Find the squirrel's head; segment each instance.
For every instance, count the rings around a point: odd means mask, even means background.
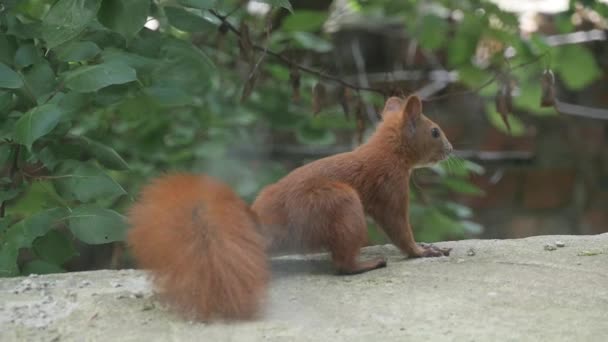
[[[393,146],[398,153],[402,154],[412,167],[416,168],[428,166],[445,159],[449,156],[453,149],[451,144],[439,126],[422,113],[422,102],[418,96],[413,95],[404,100],[397,97],[392,97],[387,100],[382,115],[383,122],[378,128],[377,132],[379,137],[389,138],[388,142]]]

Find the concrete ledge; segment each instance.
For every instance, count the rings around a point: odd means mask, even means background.
[[[274,259],[275,271],[266,312],[261,320],[255,322],[201,324],[182,321],[155,301],[145,274],[140,271],[100,271],[6,279],[0,280],[0,341],[335,341],[388,341],[425,340],[490,341],[501,340],[524,341],[605,341],[608,336],[608,234],[591,236],[543,236],[514,240],[472,240],[437,244],[454,248],[450,257],[406,260],[391,246],[370,247],[365,250],[366,255],[383,255],[389,258],[389,267],[360,275],[345,277],[333,276],[324,256],[303,257],[293,256]],[[565,247],[545,248],[545,244],[554,245],[557,240],[563,242]]]

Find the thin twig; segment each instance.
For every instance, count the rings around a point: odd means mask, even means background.
[[[491,84],[501,75],[521,68],[529,65],[535,63],[543,57],[547,55],[549,51],[547,49],[545,52],[537,56],[530,60],[509,68],[503,72],[495,73],[492,77],[482,84],[477,87],[473,89],[455,92],[451,92],[446,94],[436,96],[426,99],[426,101],[433,101],[453,96],[457,96],[477,93]]]
[[[481,85],[473,89],[466,90],[447,93],[448,94],[439,95],[435,96],[425,99],[426,102],[434,101],[445,98],[453,96],[458,96],[478,93],[480,91],[491,84],[497,79],[498,75],[499,74],[496,74],[493,76]]]
[[[302,65],[294,63],[293,61],[279,53],[272,51],[267,48],[256,44],[252,44],[253,48],[277,59],[285,65],[289,67],[295,67],[301,71],[315,76],[319,78],[332,81],[354,90],[374,92],[382,95],[386,95],[386,91],[382,89],[372,87],[368,85],[356,85],[346,81],[339,77]],[[497,73],[481,85],[474,89],[457,92],[453,92],[442,95],[432,97],[425,100],[426,102],[435,101],[447,97],[478,93],[483,89],[493,83],[501,74],[521,68],[536,62],[548,54],[548,50],[543,53],[530,60],[509,68],[502,72]],[[228,20],[229,15],[223,15],[210,8],[209,13],[218,18],[227,29],[240,38],[242,33],[232,24]]]
[[[322,79],[333,81],[341,85],[351,88],[351,89],[367,91],[378,93],[384,95],[385,92],[381,89],[370,87],[364,87],[350,83],[338,77],[303,65],[297,64],[281,54],[270,50],[265,47],[255,44],[251,44],[255,50],[261,51],[277,59],[287,66],[294,67],[304,72],[315,76]],[[220,14],[214,10],[208,10],[211,14],[220,20],[225,27],[240,38],[241,36],[241,32],[227,20],[227,16]]]
[[[252,78],[259,67],[263,60],[266,56],[268,52],[268,48],[270,44],[270,24],[267,24],[266,27],[265,31],[266,35],[266,43],[263,50],[261,55],[258,60],[253,67],[250,73],[248,79]]]
[[[545,50],[542,54],[536,56],[530,60],[525,62],[523,62],[509,69],[512,70],[516,70],[518,69],[529,65],[535,63],[541,59],[549,54],[549,50]]]

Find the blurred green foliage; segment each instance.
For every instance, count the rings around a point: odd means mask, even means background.
[[[189,0],[3,0],[0,9],[0,149],[2,214],[0,218],[0,276],[63,271],[63,264],[78,256],[75,240],[88,244],[102,244],[124,240],[126,228],[124,214],[143,182],[167,170],[188,170],[208,172],[230,183],[246,200],[252,200],[260,188],[287,173],[285,164],[268,159],[270,137],[289,136],[299,144],[317,146],[334,144],[340,136],[354,135],[355,121],[344,119],[339,105],[326,106],[318,116],[311,116],[311,88],[317,79],[302,74],[300,102],[291,101],[290,68],[267,56],[259,67],[256,85],[247,101],[238,102],[250,70],[239,58],[238,42],[208,10],[229,13],[243,1]],[[514,47],[517,53],[508,63],[517,64],[546,52],[549,48],[537,37],[523,41],[517,33],[517,18],[484,1],[435,1],[429,3],[462,12],[463,20],[452,25],[434,11],[427,11],[415,1],[350,1],[351,8],[369,17],[397,17],[426,50],[449,50],[449,67],[459,71],[463,83],[474,88],[492,76],[493,68],[472,63],[479,41],[492,37]],[[439,183],[423,201],[413,192],[412,219],[420,240],[431,241],[478,232],[482,228],[470,221],[471,209],[446,200],[453,193],[480,194],[479,190],[467,181],[469,174],[483,172],[478,165],[463,161],[453,161],[432,169]],[[236,25],[246,20],[253,40],[260,41],[277,53],[292,48],[312,55],[332,52],[331,40],[319,30],[329,13],[293,10],[288,0],[257,1],[293,12],[278,29],[265,34],[265,19],[240,10],[232,13],[229,20]],[[578,90],[597,77],[598,68],[591,54],[582,47],[568,46],[551,52],[552,64],[567,86]],[[524,93],[515,99],[516,106],[531,111],[539,111],[536,78],[542,65],[533,65],[529,68],[515,71]],[[153,18],[159,26],[155,31],[142,26]],[[505,59],[496,57],[489,65],[502,67]],[[489,86],[481,95],[490,95],[497,87]],[[366,99],[376,103],[383,101],[365,93]],[[491,122],[500,127],[502,122],[493,118],[489,110]],[[445,39],[452,26],[456,36]],[[370,226],[374,241],[380,238]],[[517,121],[510,125],[519,133]],[[247,146],[247,156],[240,150]]]

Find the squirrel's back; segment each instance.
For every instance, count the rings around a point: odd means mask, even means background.
[[[128,237],[128,242],[139,265],[151,271],[161,297],[184,314],[195,319],[206,320],[216,318],[244,319],[253,318],[258,311],[267,286],[269,274],[263,239],[259,233],[255,216],[245,203],[227,186],[205,175],[176,174],[159,177],[142,190],[140,197],[127,216],[131,227]]]

